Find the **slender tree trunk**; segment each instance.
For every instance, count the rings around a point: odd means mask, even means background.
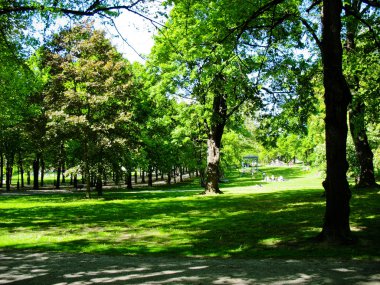
[[[326,109],[325,127],[326,141],[327,176],[323,184],[326,196],[326,205],[323,229],[319,236],[320,240],[343,243],[351,241],[351,232],[349,223],[351,190],[350,191],[346,176],[348,165],[346,158],[346,142],[348,129],[347,124],[347,107],[351,100],[351,94],[342,71],[341,21],[342,3],[340,0],[323,0],[322,35],[321,49],[324,75],[323,80],[325,91],[324,97]]]
[[[39,178],[40,158],[40,154],[37,153],[35,158],[33,162],[33,189],[38,190],[39,188]]]
[[[356,186],[360,188],[371,187],[377,187],[378,185],[376,182],[374,170],[373,159],[374,156],[369,144],[366,132],[364,116],[365,112],[364,110],[365,106],[363,102],[357,97],[351,104],[349,114],[350,130],[351,134],[355,147],[356,153],[360,166],[360,175]]]
[[[61,182],[63,185],[66,181],[65,180],[65,161],[62,161],[62,167],[61,178]]]
[[[355,99],[351,102],[349,110],[349,119],[350,131],[355,147],[356,154],[360,167],[360,175],[357,181],[357,188],[376,187],[380,186],[376,182],[373,163],[373,158],[374,156],[369,144],[366,132],[365,117],[365,105],[361,97],[357,93],[360,86],[360,79],[353,73],[353,80],[350,81],[350,85]],[[353,17],[348,15],[346,22],[346,43],[345,47],[349,59],[351,54],[356,50],[355,35],[357,34],[358,28],[359,20]],[[356,0],[351,0],[351,7],[360,15],[360,3]]]
[[[88,142],[85,142],[84,155],[84,172],[86,184],[86,198],[91,198],[91,181],[89,165],[88,145]]]
[[[58,163],[57,173],[56,182],[56,189],[59,189],[60,187],[60,183],[61,169],[61,165],[59,161]]]
[[[138,177],[137,170],[136,168],[134,172],[134,176],[135,184],[139,183],[138,182]]]
[[[181,165],[179,169],[180,178],[180,182],[183,182],[183,168]]]
[[[27,170],[27,185],[30,185],[31,181],[31,175],[30,170]]]
[[[167,175],[167,184],[170,185],[171,183],[171,171],[169,171]]]
[[[103,170],[101,166],[99,164],[98,169],[96,176],[96,188],[98,195],[98,196],[102,196],[103,194],[103,189],[102,178]]]
[[[141,172],[141,183],[145,183],[146,182],[145,179],[145,171],[143,170],[141,170],[140,174]]]
[[[40,185],[42,188],[44,185],[44,180],[45,166],[45,162],[42,156],[40,161],[41,167],[41,176],[40,174],[41,178]]]
[[[19,152],[19,168],[21,176],[21,188],[24,188],[25,187],[24,182],[24,169],[23,162],[21,154],[21,152]]]
[[[153,186],[153,169],[150,165],[148,168],[148,186],[151,187]]]
[[[14,159],[14,154],[11,154],[7,157],[6,162],[6,191],[10,191],[12,182],[13,163]]]
[[[4,176],[3,177],[4,173],[3,171],[4,165],[4,160],[3,153],[0,153],[0,188],[4,187],[3,186],[3,182]]]

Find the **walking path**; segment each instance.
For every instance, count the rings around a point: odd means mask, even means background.
[[[299,260],[271,259],[257,260],[186,258],[165,258],[141,256],[118,256],[22,251],[0,251],[0,284],[18,284],[22,285],[35,284],[42,285],[47,284],[66,285],[113,284],[236,284],[240,285],[251,284],[362,284],[373,285],[380,284],[380,261],[364,261],[327,259],[315,260]]]

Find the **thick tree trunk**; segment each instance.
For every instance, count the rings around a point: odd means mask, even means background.
[[[73,178],[73,186],[76,190],[78,187],[78,183],[77,174],[75,174]]]
[[[131,170],[127,168],[126,177],[127,190],[128,189],[133,189],[132,184],[132,174]]]
[[[343,243],[348,242],[352,240],[351,232],[349,222],[351,193],[349,187],[346,176],[348,165],[346,158],[346,142],[348,129],[347,124],[347,107],[351,100],[351,95],[346,81],[343,75],[342,66],[341,19],[342,4],[340,0],[323,0],[323,6],[322,29],[322,53],[323,69],[324,75],[323,80],[325,91],[324,95],[326,110],[325,126],[326,142],[326,147],[327,175],[323,185],[325,189],[326,199],[326,206],[323,229],[319,236],[321,240]]]
[[[219,188],[219,172],[220,150],[220,140],[219,142],[212,136],[210,136],[207,142],[208,149],[207,164],[206,174],[207,176],[207,180],[205,188],[205,194],[215,194],[222,193]]]
[[[350,132],[355,146],[356,153],[360,166],[360,175],[356,186],[360,188],[371,187],[377,187],[379,186],[376,182],[374,170],[373,159],[374,156],[369,145],[368,139],[366,133],[364,114],[365,114],[365,106],[363,102],[361,102],[359,98],[355,98],[357,99],[351,103],[349,113]]]
[[[149,165],[148,172],[148,186],[151,187],[153,186],[153,168],[150,166]]]
[[[219,170],[220,154],[221,142],[227,117],[227,107],[226,100],[222,93],[214,96],[213,107],[213,114],[211,120],[211,125],[209,129],[207,144],[207,160],[206,177],[205,194],[219,194],[223,192],[219,188],[219,180],[220,176]]]

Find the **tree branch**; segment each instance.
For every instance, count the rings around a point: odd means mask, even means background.
[[[261,7],[257,10],[253,12],[249,18],[247,19],[241,24],[231,29],[229,33],[223,38],[219,41],[218,42],[219,44],[223,42],[235,32],[239,30],[239,32],[236,39],[238,40],[242,35],[247,28],[250,23],[257,18],[273,7],[285,1],[283,0],[272,0],[272,1]]]
[[[307,9],[306,10],[307,14],[308,13],[315,7],[320,4],[323,0],[315,0],[317,1],[313,2],[311,6]]]
[[[354,17],[367,27],[369,31],[372,35],[373,40],[374,40],[376,45],[379,50],[380,48],[380,43],[377,37],[377,35],[370,24],[363,19],[357,12],[352,9],[350,9],[351,7],[347,5],[346,4],[343,8],[347,14],[347,15],[351,15]]]
[[[320,40],[315,32],[315,31],[307,21],[307,20],[301,17],[300,18],[300,19],[302,23],[306,28],[310,34],[311,34],[318,46],[321,51],[322,48],[322,44],[321,40]]]
[[[34,5],[16,6],[12,6],[4,7],[0,8],[0,15],[2,15],[23,12],[40,12],[45,11],[53,13],[62,13],[67,15],[88,16],[93,16],[100,13],[105,12],[123,10],[127,10],[131,12],[137,13],[131,9],[144,0],[138,0],[128,5],[117,5],[113,6],[105,7],[100,6],[100,1],[96,1],[92,4],[85,10],[77,10],[73,9],[61,8],[54,6]]]
[[[380,2],[377,0],[362,0],[362,2],[368,5],[373,7],[380,8]]]

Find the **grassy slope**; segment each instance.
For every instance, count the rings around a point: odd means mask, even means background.
[[[353,194],[351,221],[352,229],[360,239],[358,244],[351,246],[331,246],[316,243],[311,240],[320,230],[322,224],[324,209],[324,199],[322,195],[321,179],[314,173],[307,173],[296,167],[292,168],[283,167],[263,169],[268,175],[283,176],[286,182],[261,182],[260,177],[242,176],[234,172],[226,178],[230,180],[222,185],[223,195],[215,196],[201,196],[197,194],[202,190],[195,184],[178,185],[174,190],[164,187],[147,190],[125,191],[107,191],[102,199],[85,200],[82,193],[26,196],[0,196],[0,248],[17,249],[33,248],[43,250],[122,254],[143,254],[173,256],[206,256],[254,258],[271,257],[302,258],[307,257],[380,258],[380,245],[376,242],[380,233],[380,195],[378,190],[355,190]]]

